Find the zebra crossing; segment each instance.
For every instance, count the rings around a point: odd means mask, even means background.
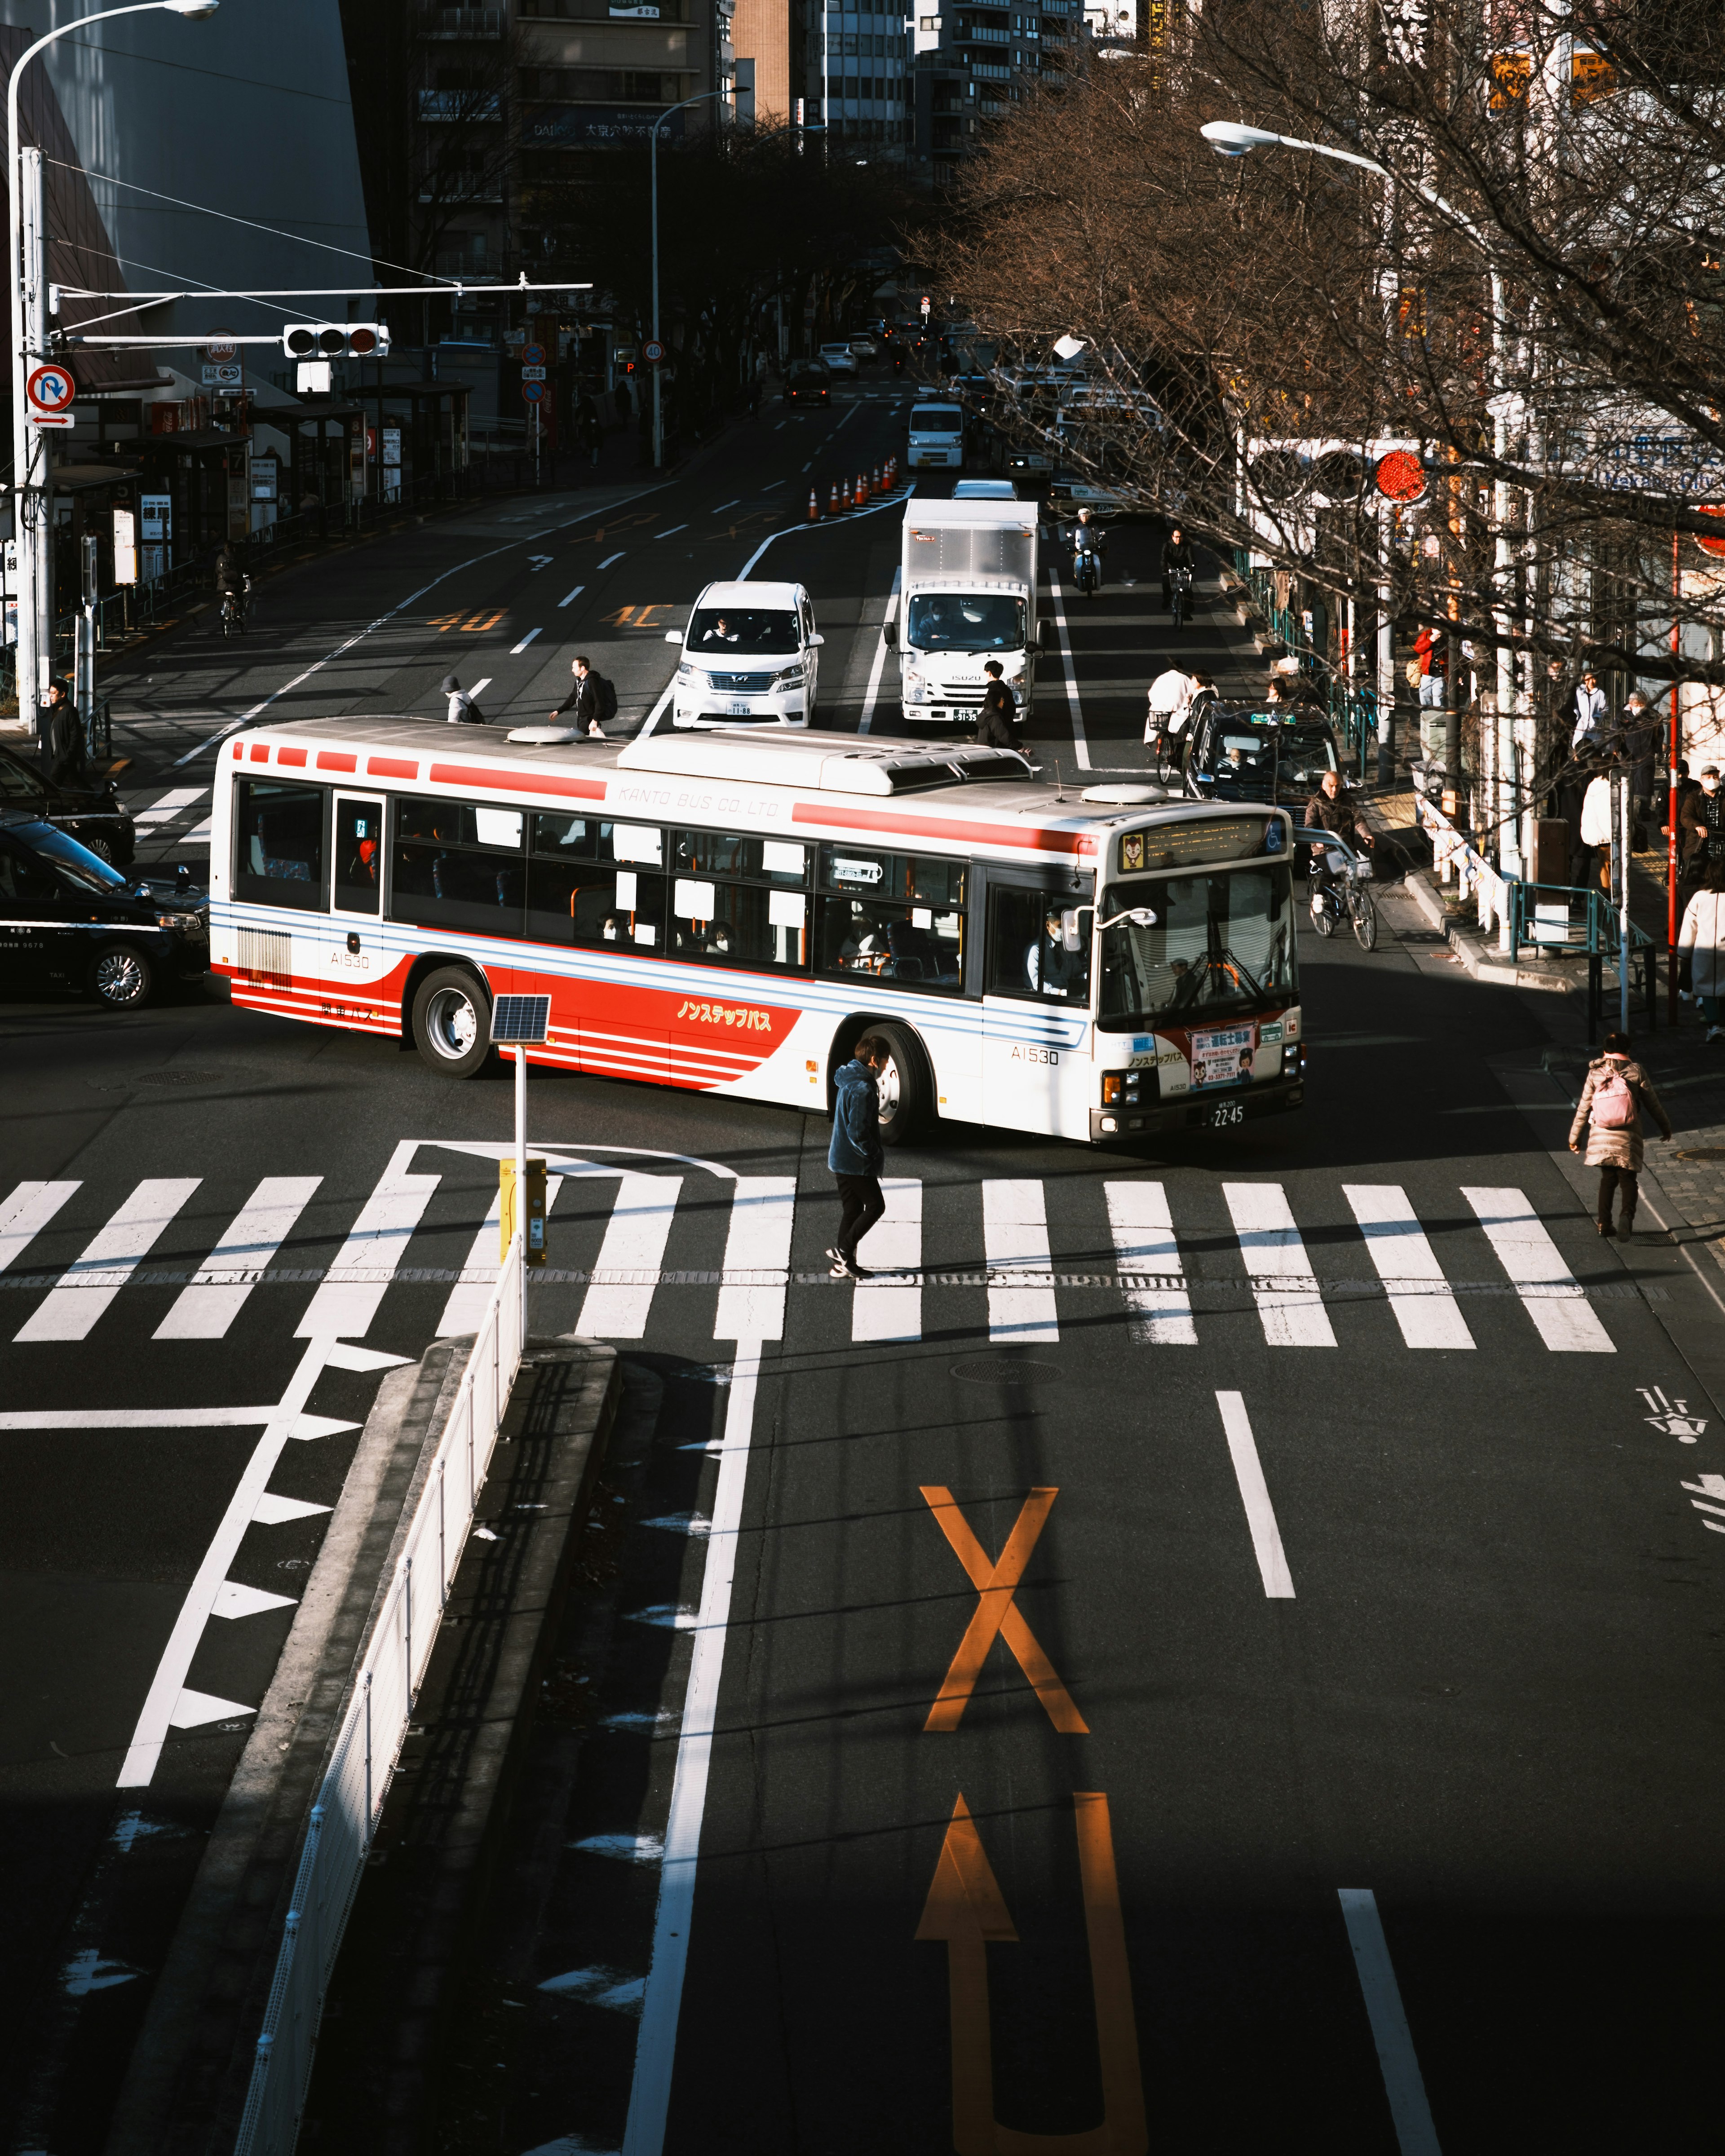
[[[793,1269],[798,1194],[791,1178],[740,1176],[694,1161],[619,1164],[550,1153],[552,1265],[531,1277],[536,1289],[575,1291],[574,1328],[588,1336],[627,1342],[711,1319],[714,1340],[782,1338],[789,1294],[848,1297],[850,1339],[859,1345],[916,1342],[930,1332],[980,1328],[998,1344],[1054,1344],[1076,1320],[1117,1312],[1136,1347],[1197,1347],[1216,1319],[1254,1314],[1266,1348],[1333,1351],[1350,1335],[1353,1305],[1386,1306],[1405,1349],[1475,1351],[1483,1301],[1512,1301],[1548,1353],[1615,1353],[1594,1301],[1638,1293],[1630,1283],[1590,1290],[1577,1279],[1527,1195],[1517,1188],[1461,1186],[1441,1222],[1450,1275],[1401,1185],[1343,1183],[1351,1229],[1325,1224],[1322,1277],[1284,1185],[1264,1180],[1219,1185],[1227,1226],[1183,1215],[1199,1201],[1156,1178],[987,1178],[971,1186],[937,1185],[948,1247],[954,1210],[974,1214],[966,1263],[927,1260],[930,1184],[914,1176],[886,1179],[886,1211],[862,1250],[871,1276],[853,1286],[829,1279],[824,1260]],[[193,1205],[200,1177],[146,1177],[122,1192],[99,1220],[80,1180],[22,1182],[0,1200],[1,1340],[20,1348],[89,1341],[138,1288],[177,1290],[149,1336],[160,1342],[226,1340],[260,1294],[290,1321],[291,1339],[365,1337],[393,1288],[436,1289],[435,1337],[476,1328],[498,1272],[498,1195],[471,1173],[449,1179],[434,1146],[404,1142],[341,1235],[334,1261],[308,1266],[290,1261],[324,1178],[314,1174],[264,1176],[210,1242]],[[802,1246],[811,1258],[829,1228],[830,1193],[803,1191]],[[442,1150],[495,1159],[500,1145],[445,1145]],[[86,1221],[69,1258],[67,1222]],[[717,1291],[710,1305],[691,1303],[689,1289]],[[299,1289],[291,1309],[269,1292]],[[320,1224],[316,1240],[326,1250],[337,1238]],[[58,1262],[41,1267],[52,1236]]]
[[[140,793],[127,799],[140,850],[169,844],[182,852],[210,844],[213,818],[211,787],[175,788],[157,795]]]

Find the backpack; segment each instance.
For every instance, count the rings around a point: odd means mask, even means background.
[[[603,726],[615,717],[619,706],[617,694],[614,684],[606,677],[596,674],[593,677],[598,719]]]
[[[1604,1131],[1623,1131],[1633,1128],[1638,1119],[1638,1106],[1633,1088],[1620,1065],[1608,1065],[1605,1076],[1596,1081],[1590,1106],[1590,1120],[1594,1128]]]

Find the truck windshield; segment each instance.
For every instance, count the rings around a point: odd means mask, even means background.
[[[694,613],[685,639],[686,650],[693,656],[711,655],[715,657],[795,653],[800,646],[798,618],[793,611],[745,608],[701,609]]]
[[[906,610],[906,641],[910,647],[924,651],[1001,651],[1022,649],[1025,641],[1025,605],[1024,600],[1004,594],[912,594]]]
[[[1103,920],[1131,909],[1147,909],[1154,918],[1147,927],[1120,921],[1103,932],[1099,1023],[1106,1030],[1133,1030],[1162,1021],[1181,1025],[1228,1013],[1245,1013],[1286,1002],[1296,983],[1290,871],[1286,864],[1264,865],[1165,879],[1136,880],[1106,887],[1100,906]]]

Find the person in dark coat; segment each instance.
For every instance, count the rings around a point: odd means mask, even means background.
[[[856,1260],[857,1245],[886,1209],[879,1179],[885,1157],[879,1125],[878,1073],[892,1060],[890,1044],[879,1034],[866,1034],[857,1042],[853,1060],[835,1073],[834,1118],[828,1164],[836,1178],[842,1215],[834,1245],[827,1249],[834,1278],[867,1279],[870,1275]]]
[[[1017,747],[1014,732],[1015,702],[1010,690],[1004,685],[1003,665],[998,660],[988,660],[983,670],[989,679],[982,701],[976,735],[978,744],[1011,750]]]

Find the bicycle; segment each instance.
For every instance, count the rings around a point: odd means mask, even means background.
[[[1369,885],[1373,875],[1371,860],[1363,853],[1355,853],[1332,834],[1313,834],[1296,831],[1296,842],[1302,840],[1312,848],[1307,873],[1314,884],[1309,905],[1314,927],[1322,937],[1331,938],[1344,921],[1351,924],[1357,942],[1368,952],[1375,949],[1378,935],[1378,918]]]
[[[223,636],[245,633],[251,579],[246,576],[240,588],[224,590],[222,595],[221,627]]]
[[[1189,607],[1189,597],[1193,583],[1193,572],[1189,568],[1174,569],[1171,581],[1172,626],[1176,632],[1182,628]]]

